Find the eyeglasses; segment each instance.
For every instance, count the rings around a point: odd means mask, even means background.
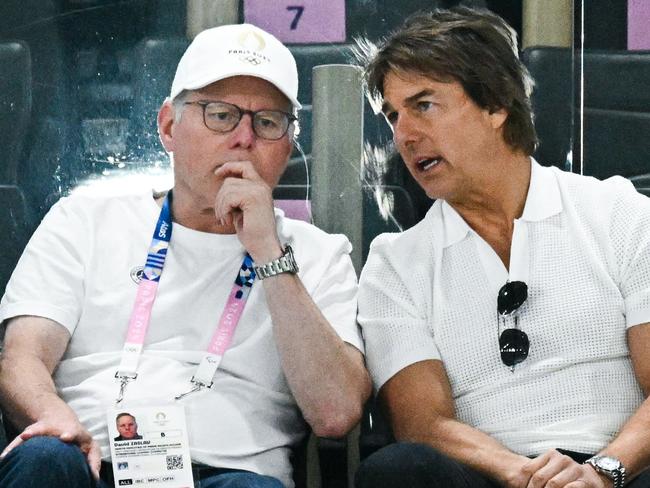
[[[525,282],[519,281],[508,282],[499,290],[497,302],[498,320],[499,325],[502,318],[505,324],[507,317],[513,316],[515,323],[513,328],[507,328],[499,335],[499,343],[501,359],[504,364],[508,366],[514,371],[514,367],[526,359],[528,355],[530,346],[527,334],[518,328],[518,318],[516,313],[520,307],[524,304],[528,296],[528,288]]]
[[[188,101],[184,103],[187,105],[198,105],[202,107],[204,123],[207,128],[218,133],[226,133],[230,132],[236,128],[244,115],[249,114],[252,119],[252,125],[254,133],[260,138],[268,140],[280,140],[286,133],[291,123],[298,119],[291,114],[278,110],[263,110],[255,111],[247,110],[235,105],[223,102]]]

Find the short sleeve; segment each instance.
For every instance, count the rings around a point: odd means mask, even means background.
[[[329,256],[329,262],[325,262],[324,273],[312,294],[315,303],[343,341],[352,345],[360,351],[364,352],[363,340],[356,320],[357,306],[357,294],[358,288],[356,274],[350,256],[351,245],[347,239],[342,236],[328,236],[336,242],[331,242],[333,251]]]
[[[613,178],[608,181],[616,188],[617,194],[612,211],[610,225],[610,235],[619,270],[620,282],[619,286],[624,300],[627,328],[650,321],[650,199],[636,191],[630,182],[621,178]]]
[[[408,274],[412,266],[407,265],[409,251],[392,245],[390,235],[382,235],[375,239],[371,247],[367,261],[361,274],[359,289],[359,313],[358,318],[366,345],[366,361],[377,392],[385,382],[405,367],[420,361],[441,358],[425,313],[423,309],[425,305],[420,296],[423,290],[415,290],[414,284],[420,280],[409,281]]]
[[[80,316],[82,307],[84,284],[84,265],[89,229],[84,229],[85,225],[82,218],[71,207],[70,202],[65,199],[53,206],[28,243],[12,275],[0,304],[0,321],[22,315],[31,315],[44,317],[55,321],[64,326],[72,335]]]

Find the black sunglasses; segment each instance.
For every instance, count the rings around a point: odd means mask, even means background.
[[[499,343],[501,359],[503,363],[514,371],[514,366],[525,360],[528,356],[530,344],[527,334],[518,328],[518,318],[516,314],[517,310],[526,302],[528,295],[528,288],[525,282],[519,281],[508,282],[499,290],[497,302],[498,320],[503,319],[505,323],[506,317],[514,316],[515,324],[515,328],[507,328],[499,335]]]

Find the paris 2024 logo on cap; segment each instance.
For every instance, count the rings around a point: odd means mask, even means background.
[[[229,55],[237,55],[240,61],[256,66],[266,62],[270,62],[270,59],[262,53],[266,46],[266,42],[262,36],[253,30],[249,30],[240,34],[237,39],[240,49],[230,49],[228,52]]]

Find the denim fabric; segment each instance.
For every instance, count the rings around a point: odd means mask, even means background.
[[[355,478],[355,488],[498,488],[499,485],[471,468],[448,457],[427,445],[414,443],[396,443],[385,447],[374,453],[362,462]],[[625,485],[626,488],[650,488],[650,469],[646,471]],[[557,450],[579,462],[584,462],[591,454],[578,453],[559,449]]]
[[[63,442],[54,437],[35,437],[22,444],[10,452],[0,463],[0,487],[5,488],[114,488],[111,466],[107,463],[102,463],[102,480],[95,482],[86,461],[85,456],[77,446]],[[284,488],[281,482],[275,478],[245,471],[204,467],[198,467],[194,469],[195,488]]]
[[[0,463],[0,488],[94,488],[96,485],[94,481],[84,455],[77,446],[65,443],[54,437],[36,437],[28,440],[10,452]]]
[[[496,488],[498,485],[474,470],[444,455],[427,445],[415,443],[396,443],[385,447],[374,453],[363,461],[356,475],[355,484],[356,488],[438,488]]]
[[[239,471],[234,470],[210,475],[205,477],[200,473],[201,477],[198,481],[195,476],[195,488],[284,488],[284,486],[278,479],[271,477],[245,471]]]

